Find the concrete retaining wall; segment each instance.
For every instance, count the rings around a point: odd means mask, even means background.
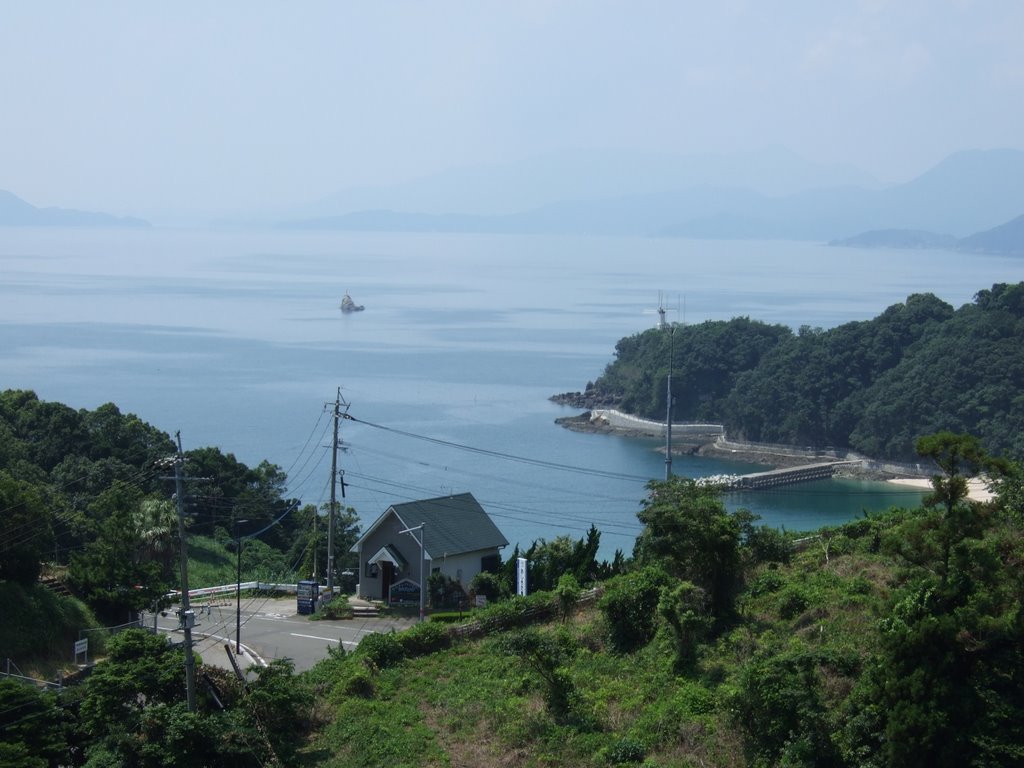
[[[644,419],[612,409],[607,410],[592,410],[591,415],[591,421],[603,423],[615,429],[627,430],[660,437],[665,435],[665,423]],[[684,438],[689,436],[712,437],[724,436],[725,432],[724,427],[718,424],[682,423],[672,422],[672,434]]]

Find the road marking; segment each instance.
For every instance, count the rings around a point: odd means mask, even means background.
[[[321,640],[333,642],[340,642],[340,638],[334,638],[315,636],[303,634],[295,633],[290,633],[292,636],[304,638]]]

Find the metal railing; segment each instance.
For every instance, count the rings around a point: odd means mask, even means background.
[[[63,673],[59,673],[57,681],[49,681],[24,675],[11,658],[5,658],[4,663],[3,670],[0,674],[2,676],[38,688],[60,690],[63,686]],[[15,673],[11,671],[12,666],[17,672]]]

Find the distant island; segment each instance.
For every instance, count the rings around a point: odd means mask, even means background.
[[[830,241],[829,246],[864,248],[929,249],[956,250],[971,253],[981,253],[1001,255],[1024,256],[1024,214],[1002,225],[961,238],[923,230],[905,229],[891,229],[871,230],[850,237]]]
[[[33,205],[6,190],[0,190],[0,226],[61,227],[106,227],[143,228],[152,226],[148,221],[133,217],[120,217],[104,213],[54,207],[39,208]]]
[[[955,248],[958,239],[950,235],[938,234],[922,230],[902,229],[884,229],[864,232],[849,238],[834,240],[828,244],[832,246],[866,248],[897,248],[914,249],[918,248],[933,249],[948,249]]]
[[[581,235],[705,239],[775,239],[829,242],[859,247],[960,247],[960,242],[1024,213],[1024,150],[1005,149],[956,152],[914,179],[886,187],[863,179],[812,168],[795,157],[765,155],[740,163],[735,158],[670,160],[600,154],[589,155],[585,161],[551,158],[544,164],[470,170],[423,179],[393,188],[352,189],[287,213],[268,223],[278,229],[307,230]],[[965,243],[963,248],[983,248],[980,244]]]

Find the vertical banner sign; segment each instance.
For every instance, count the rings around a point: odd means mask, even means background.
[[[517,560],[517,588],[516,595],[527,596],[527,559],[520,557]]]

